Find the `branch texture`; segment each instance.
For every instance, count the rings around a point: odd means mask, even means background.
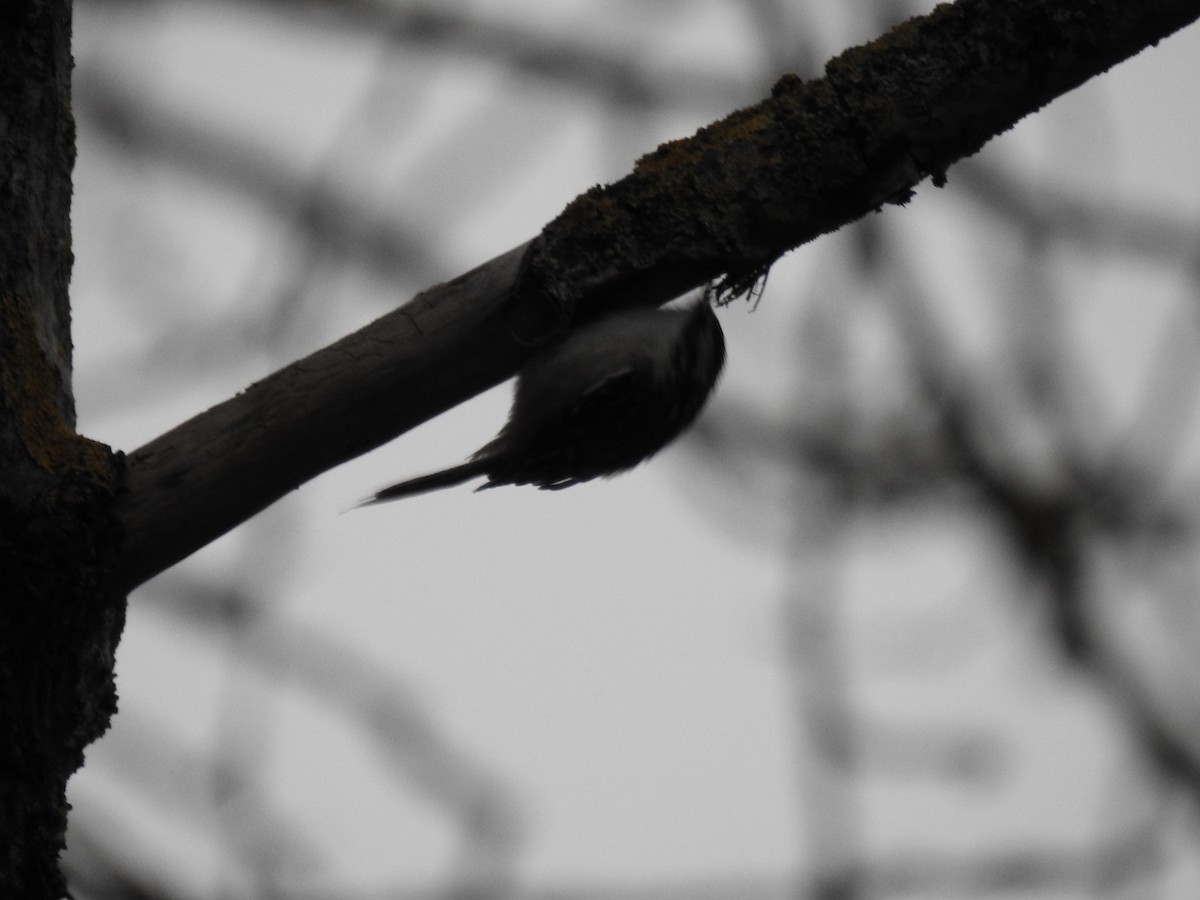
[[[536,239],[451,282],[426,290],[404,307],[172,430],[131,454],[119,512],[127,527],[124,560],[116,575],[118,586],[131,588],[190,554],[320,472],[362,454],[511,375],[543,342],[618,305],[657,305],[720,276],[729,293],[746,289],[784,252],[890,203],[905,203],[915,185],[928,175],[940,186],[946,169],[1054,98],[1200,17],[1200,0],[960,0],[900,26],[868,45],[849,50],[829,63],[824,78],[806,83],[795,76],[782,77],[769,98],[645,156],[627,178],[577,197]]]

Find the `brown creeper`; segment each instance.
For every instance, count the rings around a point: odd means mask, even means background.
[[[713,310],[706,301],[688,309],[656,310],[641,309],[613,314],[580,329],[530,361],[518,375],[509,420],[497,436],[463,464],[387,487],[359,505],[369,505],[455,485],[478,476],[488,477],[481,489],[507,484],[532,484],[551,491],[628,470],[654,455],[682,433],[704,407],[726,360],[723,334]]]

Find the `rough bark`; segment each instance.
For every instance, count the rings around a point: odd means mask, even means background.
[[[119,527],[112,510],[119,463],[107,449],[74,434],[68,292],[71,258],[69,215],[75,134],[70,109],[70,7],[67,1],[7,3],[0,14],[0,472],[0,680],[0,896],[7,898],[57,898],[65,893],[57,862],[67,822],[66,782],[82,763],[84,748],[105,730],[115,706],[113,654],[123,620],[123,599],[108,592],[103,582],[116,557]]]

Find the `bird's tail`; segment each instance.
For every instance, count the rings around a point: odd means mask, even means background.
[[[357,504],[354,508],[360,508],[457,485],[476,477],[485,474],[493,461],[489,459],[473,459],[460,465],[404,481],[383,489]]]

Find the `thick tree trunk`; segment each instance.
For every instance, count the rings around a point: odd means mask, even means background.
[[[110,511],[118,480],[118,460],[106,449],[74,434],[68,283],[72,261],[69,218],[75,135],[70,106],[70,5],[68,0],[13,0],[0,11],[0,473],[0,735],[0,896],[7,898],[58,898],[66,893],[57,863],[67,824],[66,782],[83,762],[83,749],[106,729],[115,705],[113,655],[123,622],[124,602],[105,589],[104,578],[116,555],[119,533]]]

